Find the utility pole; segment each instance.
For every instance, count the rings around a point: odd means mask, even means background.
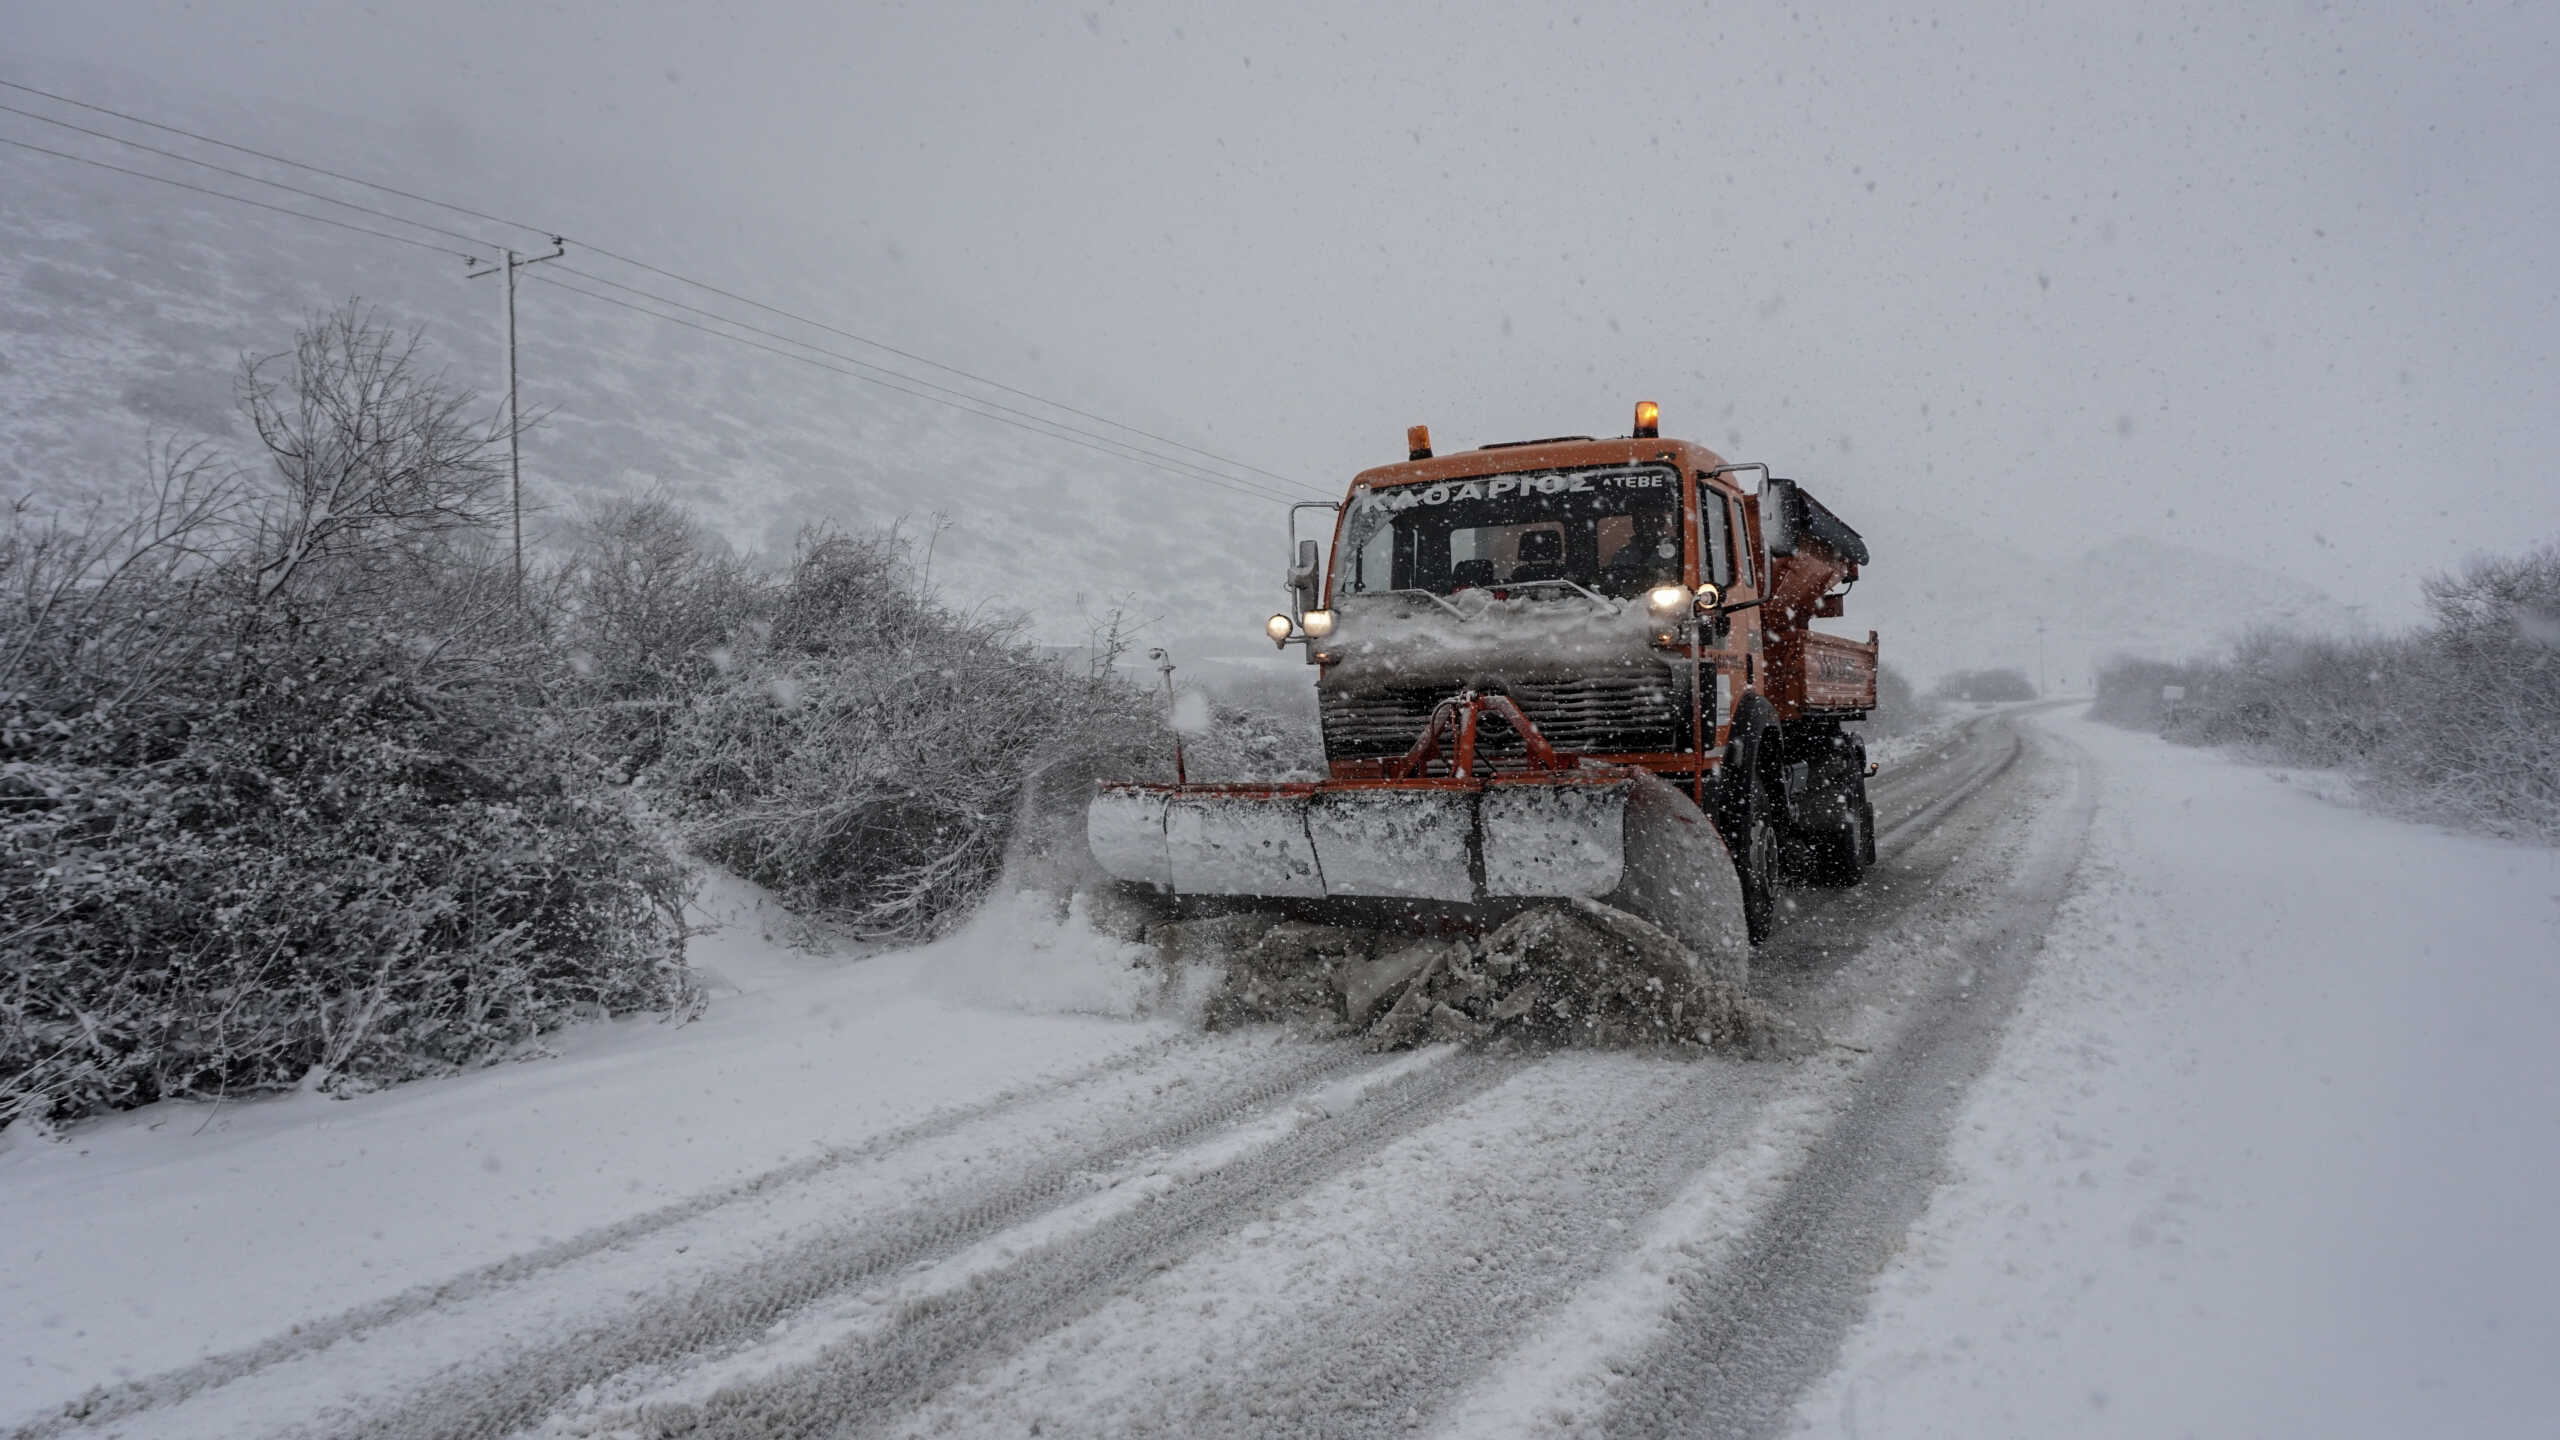
[[[2037,680],[2037,691],[2040,699],[2046,691],[2045,649],[2044,642],[2046,623],[2043,619],[2039,619],[2036,626],[2038,667]]]
[[[1187,773],[1185,764],[1182,731],[1174,711],[1177,701],[1173,678],[1176,667],[1167,649],[1159,647],[1148,650],[1148,658],[1157,663],[1168,699],[1167,724],[1172,731],[1177,785],[1187,785]]]
[[[523,606],[524,577],[520,443],[521,430],[518,388],[516,293],[516,271],[527,266],[561,258],[565,253],[565,238],[555,235],[553,253],[525,258],[512,249],[504,250],[502,261],[468,272],[465,278],[472,279],[503,273],[506,350],[506,417],[509,457],[514,587],[518,608]],[[466,266],[485,263],[466,256]]]

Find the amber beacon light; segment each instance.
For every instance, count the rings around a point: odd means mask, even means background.
[[[1430,458],[1433,453],[1428,426],[1418,424],[1407,427],[1408,458],[1415,461]]]
[[[1655,401],[1643,400],[1636,403],[1634,411],[1634,422],[1632,434],[1636,438],[1659,438],[1659,406]]]

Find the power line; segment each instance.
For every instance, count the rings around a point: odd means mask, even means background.
[[[0,143],[46,155],[227,200],[341,229],[427,250],[432,253],[466,259],[471,257],[413,237],[398,235],[174,179],[6,137],[0,137]]]
[[[76,108],[105,115],[228,150],[451,211],[493,223],[550,234],[547,230],[363,179],[144,118],[1,78],[0,87],[34,95]]]
[[[263,185],[341,208],[406,225],[485,248],[497,248],[483,238],[342,199],[228,167],[10,105],[0,104],[0,113],[13,114],[257,184]]]
[[[1147,453],[1120,440],[963,391],[953,389],[837,352],[792,336],[562,264],[557,269],[590,282],[805,349],[852,366],[868,375],[888,376],[922,388],[903,392],[929,399],[938,394],[964,403],[960,407],[992,418],[1001,413],[1055,428],[1041,433],[1072,434],[1141,454]],[[1214,479],[1285,502],[1300,498],[1242,477],[1222,474],[1174,457],[1156,457],[1179,473]]]
[[[572,235],[570,241],[603,257],[664,278],[1035,403],[1194,454],[1234,469],[1299,487],[1302,481],[987,377],[646,262]],[[474,218],[553,237],[561,232],[281,156],[2,78],[3,87],[297,169]]]
[[[1033,393],[823,322],[785,310],[620,254],[587,241],[577,241],[583,248],[633,267],[883,351],[977,383],[1218,461],[1222,464],[1293,485],[1303,483],[1288,476],[1161,435]]]
[[[1086,439],[1088,432],[1055,430],[1055,423],[1017,410],[1011,414],[1026,415],[1032,424],[901,385],[871,375],[826,364],[778,347],[764,345],[749,339],[560,282],[545,280],[548,284],[591,298],[789,359],[793,359],[918,398],[957,409],[1114,458],[1134,461],[1176,477],[1196,480],[1250,498],[1285,501],[1289,498],[1261,490],[1244,488],[1245,483],[1195,468],[1175,468],[1187,463],[1127,447],[1106,438]],[[146,180],[347,231],[464,259],[473,258],[425,241],[298,210],[244,196],[2,136],[2,144],[116,173]],[[731,325],[744,323],[713,316]],[[895,371],[879,371],[886,375],[897,375]],[[664,303],[679,303],[652,296]]]
[[[943,398],[797,352],[767,344],[545,276],[529,277],[541,284],[809,366],[877,386],[1118,459],[1133,461],[1184,479],[1200,481],[1249,498],[1265,500],[1279,499],[1265,492],[1242,489],[1242,483],[1207,472],[1171,469],[1177,462],[1125,447],[1112,440],[1093,441],[1046,427],[1052,423],[1035,417],[1030,423],[981,410],[972,405]]]
[[[1118,442],[1080,439],[1082,432],[1067,433],[1039,427],[1053,422],[1041,421],[1031,424],[907,387],[807,355],[760,342],[546,276],[534,275],[532,281],[767,353],[961,411],[1119,459],[1130,460],[1178,476],[1266,502],[1285,503],[1287,498],[1244,488],[1242,482],[1200,471],[1172,469],[1179,462],[1132,449],[1116,448]]]

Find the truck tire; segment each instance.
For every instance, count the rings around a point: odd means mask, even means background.
[[[1779,789],[1782,754],[1779,730],[1771,727],[1763,729],[1740,728],[1726,755],[1717,819],[1733,857],[1744,898],[1745,919],[1751,944],[1762,944],[1775,929],[1781,866],[1783,795]]]
[[[1744,830],[1745,842],[1736,857],[1741,876],[1749,938],[1755,946],[1765,941],[1775,929],[1780,871],[1780,837],[1776,821],[1776,801],[1768,785],[1761,785],[1759,801],[1752,805]]]
[[[1796,759],[1808,766],[1807,782],[1792,815],[1788,834],[1792,873],[1811,885],[1840,889],[1858,883],[1874,858],[1873,813],[1865,791],[1866,764],[1863,741],[1832,726],[1810,733],[1789,732]]]
[[[1874,860],[1873,812],[1860,784],[1844,806],[1845,822],[1838,828],[1808,837],[1809,860],[1808,873],[1814,884],[1841,889],[1858,883]]]

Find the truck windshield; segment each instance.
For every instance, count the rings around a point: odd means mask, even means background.
[[[1346,595],[1418,589],[1438,594],[1569,581],[1604,595],[1627,598],[1680,577],[1677,473],[1664,467],[1620,467],[1504,475],[1367,490],[1354,495],[1345,523],[1340,588]]]

